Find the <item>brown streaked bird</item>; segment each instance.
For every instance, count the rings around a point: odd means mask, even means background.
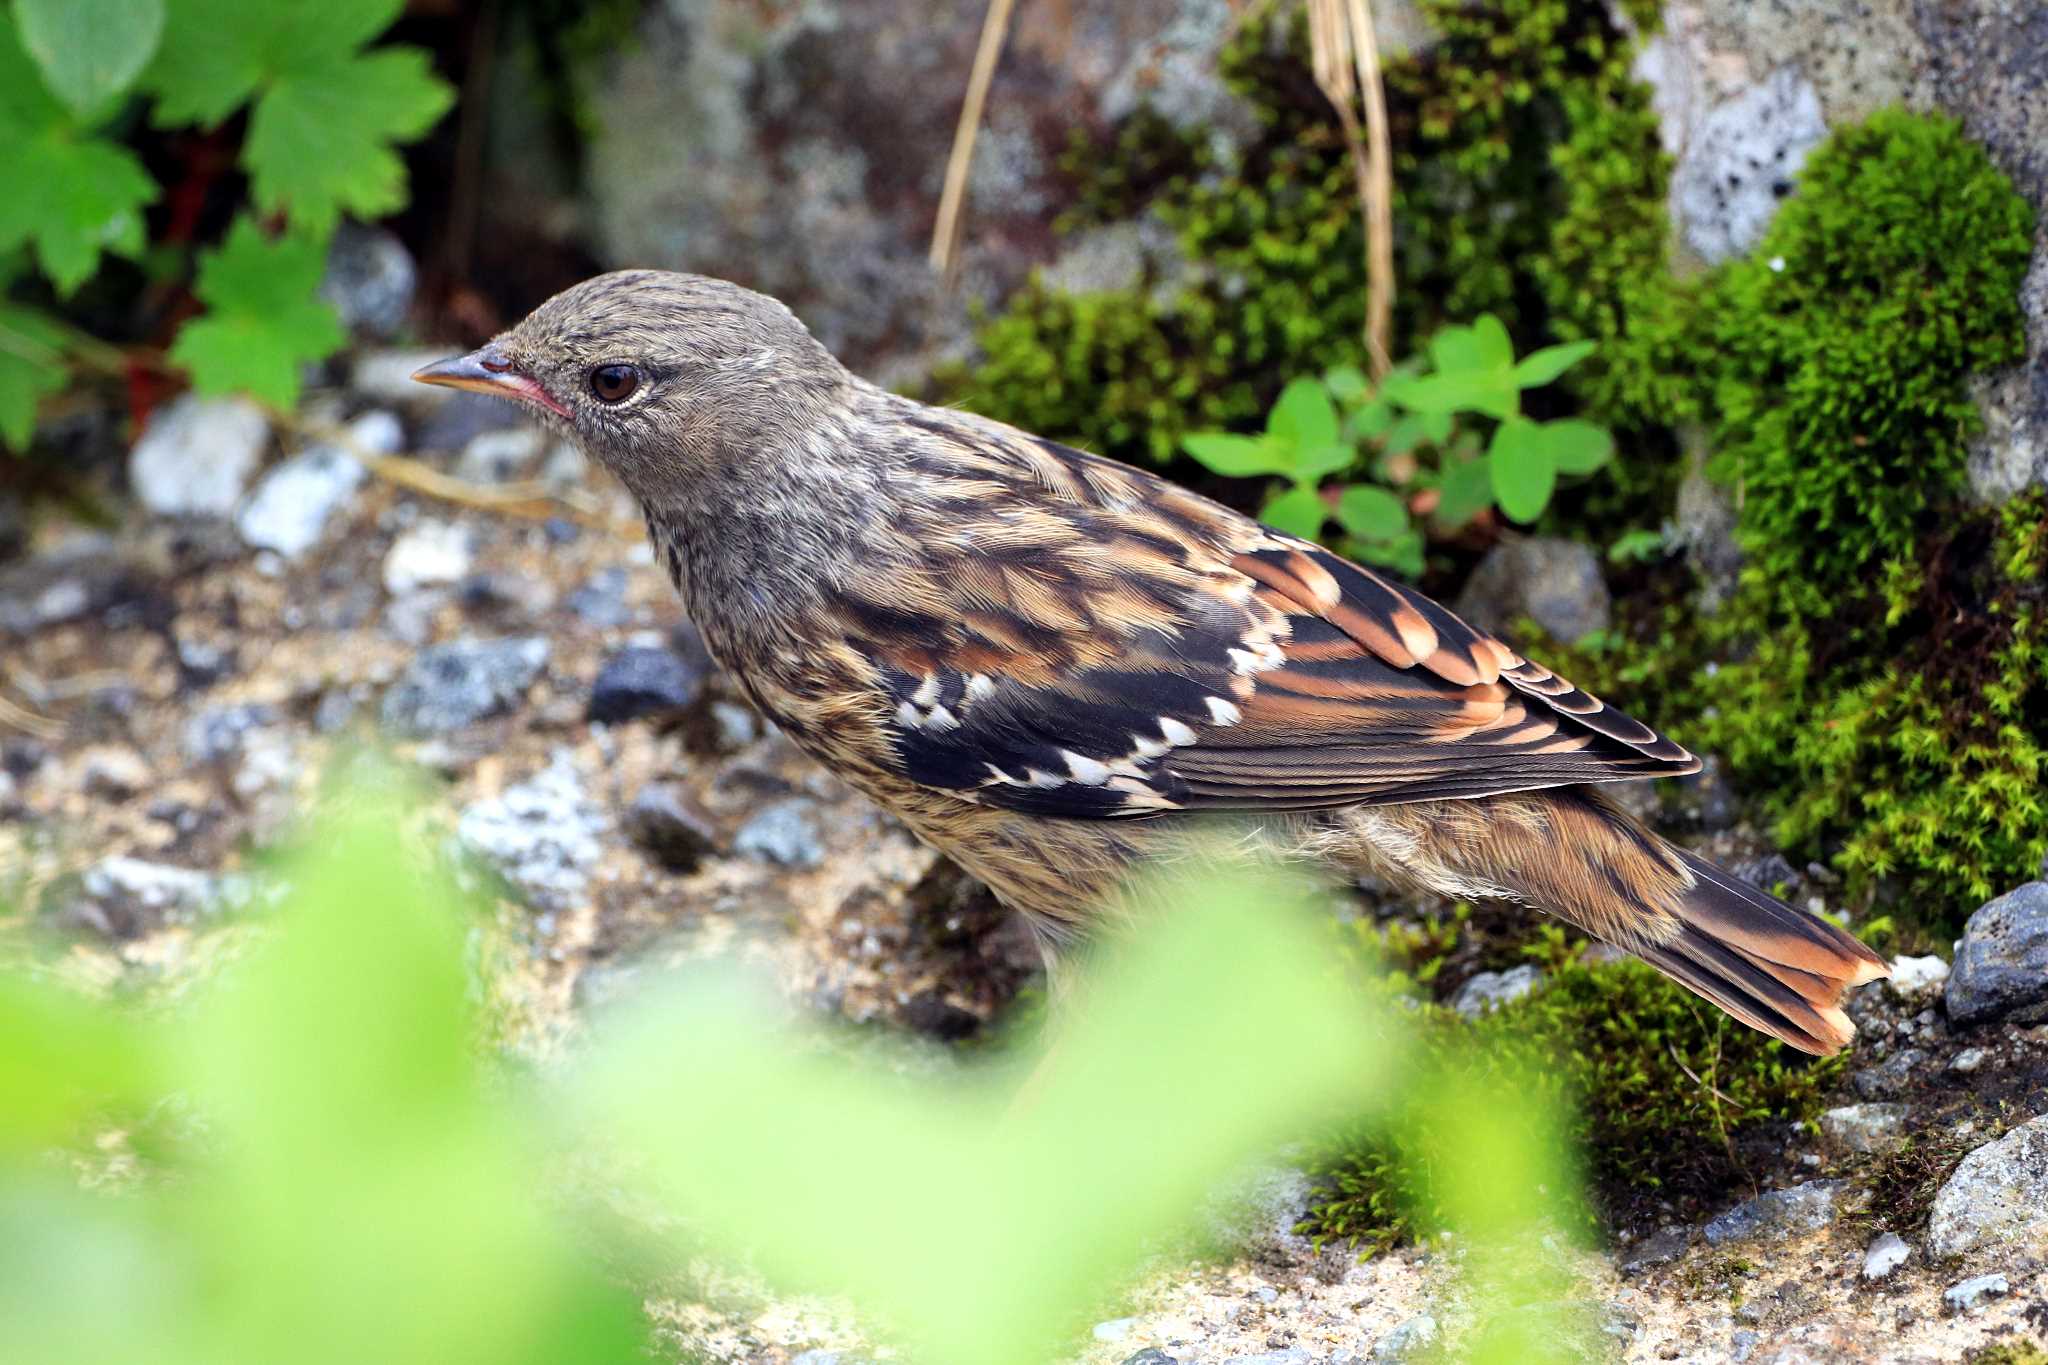
[[[1834,1053],[1855,1031],[1840,1005],[1847,989],[1888,974],[1883,960],[1837,927],[1790,907],[1652,833],[1601,795],[1600,784],[1696,772],[1694,756],[1408,587],[1156,477],[988,419],[895,396],[849,373],[781,303],[727,282],[685,274],[628,270],[569,288],[477,352],[421,369],[416,379],[515,398],[573,437],[641,501],[654,547],[715,657],[792,740],[981,879],[1054,949],[1111,905],[1133,865],[1174,855],[1194,829],[1225,819],[1249,827],[1264,846],[1344,878],[1375,871],[1456,898],[1502,898],[1548,911],[1643,959],[1744,1022],[1811,1054]]]

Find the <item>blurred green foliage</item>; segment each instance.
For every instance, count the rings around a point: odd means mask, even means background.
[[[99,272],[106,254],[135,260],[153,274],[176,274],[188,268],[195,244],[186,239],[150,242],[144,213],[163,193],[134,148],[142,106],[154,129],[217,129],[246,114],[235,163],[248,180],[249,201],[219,250],[204,255],[198,292],[209,312],[186,325],[170,351],[204,393],[245,390],[285,407],[296,400],[302,363],[329,354],[343,339],[332,311],[312,290],[339,216],[381,217],[405,204],[405,172],[394,145],[419,137],[448,110],[453,92],[430,72],[425,52],[401,46],[366,46],[398,16],[402,0],[272,0],[254,7],[239,0],[15,0],[0,10],[0,180],[17,188],[0,199],[0,300],[0,361],[0,443],[22,451],[33,433],[37,399],[60,388],[80,359],[106,360],[106,348],[74,334],[54,312],[23,301],[43,289],[69,300]]]
[[[1190,1237],[1209,1195],[1240,1163],[1340,1114],[1423,1106],[1444,1119],[1429,1189],[1465,1252],[1475,1320],[1458,1353],[1485,1362],[1572,1360],[1571,1270],[1542,1234],[1584,1223],[1550,1092],[1518,1080],[1514,1106],[1445,1075],[1410,1076],[1400,1021],[1330,963],[1300,888],[1230,863],[1139,897],[1141,932],[1090,962],[1045,1050],[940,1075],[865,1050],[858,1061],[709,966],[598,1020],[570,1054],[539,1074],[500,1066],[485,1049],[476,917],[400,831],[414,828],[384,776],[335,793],[296,849],[268,869],[289,891],[272,917],[221,932],[214,980],[156,1009],[84,999],[33,972],[0,973],[0,1303],[12,1359],[124,1361],[620,1361],[644,1358],[650,1339],[638,1302],[678,1258],[710,1252],[758,1267],[782,1286],[844,1293],[920,1360],[1026,1362],[1056,1356],[1146,1254]]]
[[[1591,342],[1546,347],[1517,360],[1504,325],[1488,314],[1471,324],[1443,326],[1430,340],[1427,356],[1396,365],[1377,389],[1355,367],[1337,366],[1320,379],[1296,378],[1282,391],[1260,436],[1195,432],[1183,437],[1183,449],[1212,472],[1231,477],[1281,475],[1292,485],[1270,496],[1259,511],[1260,520],[1291,534],[1315,540],[1333,518],[1343,530],[1346,553],[1417,577],[1422,573],[1423,519],[1445,535],[1456,531],[1493,506],[1518,522],[1532,522],[1542,515],[1561,476],[1587,476],[1608,463],[1613,439],[1598,425],[1575,418],[1537,419],[1523,415],[1522,391],[1546,386],[1587,355]],[[1322,480],[1369,459],[1378,484],[1350,483],[1323,490]],[[1474,418],[1493,423],[1486,440]],[[1424,518],[1410,518],[1415,507],[1428,508]]]
[[[1734,1141],[1757,1124],[1812,1119],[1844,1068],[1843,1058],[1815,1062],[1736,1022],[1634,959],[1589,964],[1556,926],[1547,926],[1528,953],[1546,972],[1535,992],[1471,1019],[1432,1003],[1418,1006],[1419,1070],[1425,1076],[1455,1077],[1485,1093],[1567,1118],[1563,1150],[1578,1153],[1586,1178],[1612,1202],[1630,1204],[1652,1197],[1714,1200],[1744,1177]],[[1315,1235],[1376,1245],[1437,1232],[1457,1221],[1458,1198],[1433,1155],[1455,1141],[1468,1112],[1436,1104],[1439,1087],[1425,1082],[1403,1099],[1393,1120],[1339,1130],[1317,1148],[1308,1167],[1324,1184],[1325,1197],[1311,1209],[1305,1229]],[[1361,923],[1345,927],[1344,953],[1363,965],[1389,954],[1408,979],[1426,983],[1456,939]]]

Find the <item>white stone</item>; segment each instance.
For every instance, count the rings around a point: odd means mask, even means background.
[[[1715,105],[1701,120],[1682,151],[1671,184],[1672,212],[1687,244],[1711,265],[1744,253],[1756,245],[1797,176],[1807,154],[1827,133],[1816,89],[1795,66],[1779,68],[1758,83]]]
[[[1911,998],[1941,987],[1950,975],[1950,965],[1937,955],[1925,956],[1901,956],[1891,963],[1892,974],[1887,983],[1890,990],[1900,998]]]
[[[383,560],[382,576],[385,587],[393,596],[400,596],[419,588],[458,582],[468,574],[472,565],[472,538],[469,528],[459,523],[425,519],[396,538]]]
[[[270,434],[267,418],[256,404],[239,398],[201,398],[187,393],[156,413],[132,450],[129,461],[129,482],[138,499],[154,515],[227,517],[233,513],[261,459]]]
[[[1879,1236],[1867,1248],[1861,1273],[1864,1281],[1877,1281],[1887,1277],[1907,1260],[1912,1252],[1910,1246],[1895,1233],[1888,1232]]]

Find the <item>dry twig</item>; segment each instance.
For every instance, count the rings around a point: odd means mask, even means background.
[[[970,75],[947,166],[929,256],[932,268],[950,280],[956,265],[963,224],[966,192],[975,142],[993,75],[1007,34],[1013,0],[990,0]]]
[[[1315,80],[1336,111],[1353,161],[1365,227],[1368,286],[1365,340],[1373,379],[1382,380],[1391,367],[1390,336],[1394,280],[1391,209],[1391,148],[1375,29],[1367,0],[1307,0]],[[1361,89],[1364,93],[1365,127],[1362,133],[1353,104]]]

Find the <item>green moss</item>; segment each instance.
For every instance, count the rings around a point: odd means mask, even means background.
[[[1952,119],[1893,110],[1839,131],[1814,152],[1755,254],[1729,266],[1709,293],[1717,474],[1742,490],[1741,538],[1760,570],[1771,577],[1787,614],[1826,616],[1847,590],[1862,591],[1884,559],[1910,554],[1962,487],[1966,437],[1978,423],[1968,377],[2019,361],[2025,348],[2017,292],[2031,253],[2032,214],[2008,181]]]
[[[1759,1122],[1811,1119],[1843,1064],[1838,1060],[1815,1063],[1734,1022],[1637,961],[1592,965],[1571,955],[1561,932],[1551,929],[1538,949],[1551,966],[1541,990],[1475,1021],[1433,1006],[1423,1007],[1424,1068],[1478,1068],[1482,1086],[1511,1094],[1536,1086],[1577,1106],[1570,1135],[1607,1207],[1627,1206],[1651,1194],[1658,1198],[1714,1197],[1742,1178],[1736,1145]],[[1384,1123],[1362,1124],[1334,1135],[1314,1151],[1308,1167],[1327,1192],[1311,1209],[1305,1230],[1318,1236],[1378,1244],[1440,1227],[1438,1194],[1432,1187],[1431,1153],[1441,1149],[1444,1125],[1460,1122],[1459,1114],[1432,1111],[1423,1102]],[[1420,1094],[1443,1093],[1447,1086],[1415,1086]]]
[[[1994,1343],[1976,1348],[1963,1357],[1964,1365],[2048,1365],[2048,1350],[2033,1342],[2020,1340]]]

